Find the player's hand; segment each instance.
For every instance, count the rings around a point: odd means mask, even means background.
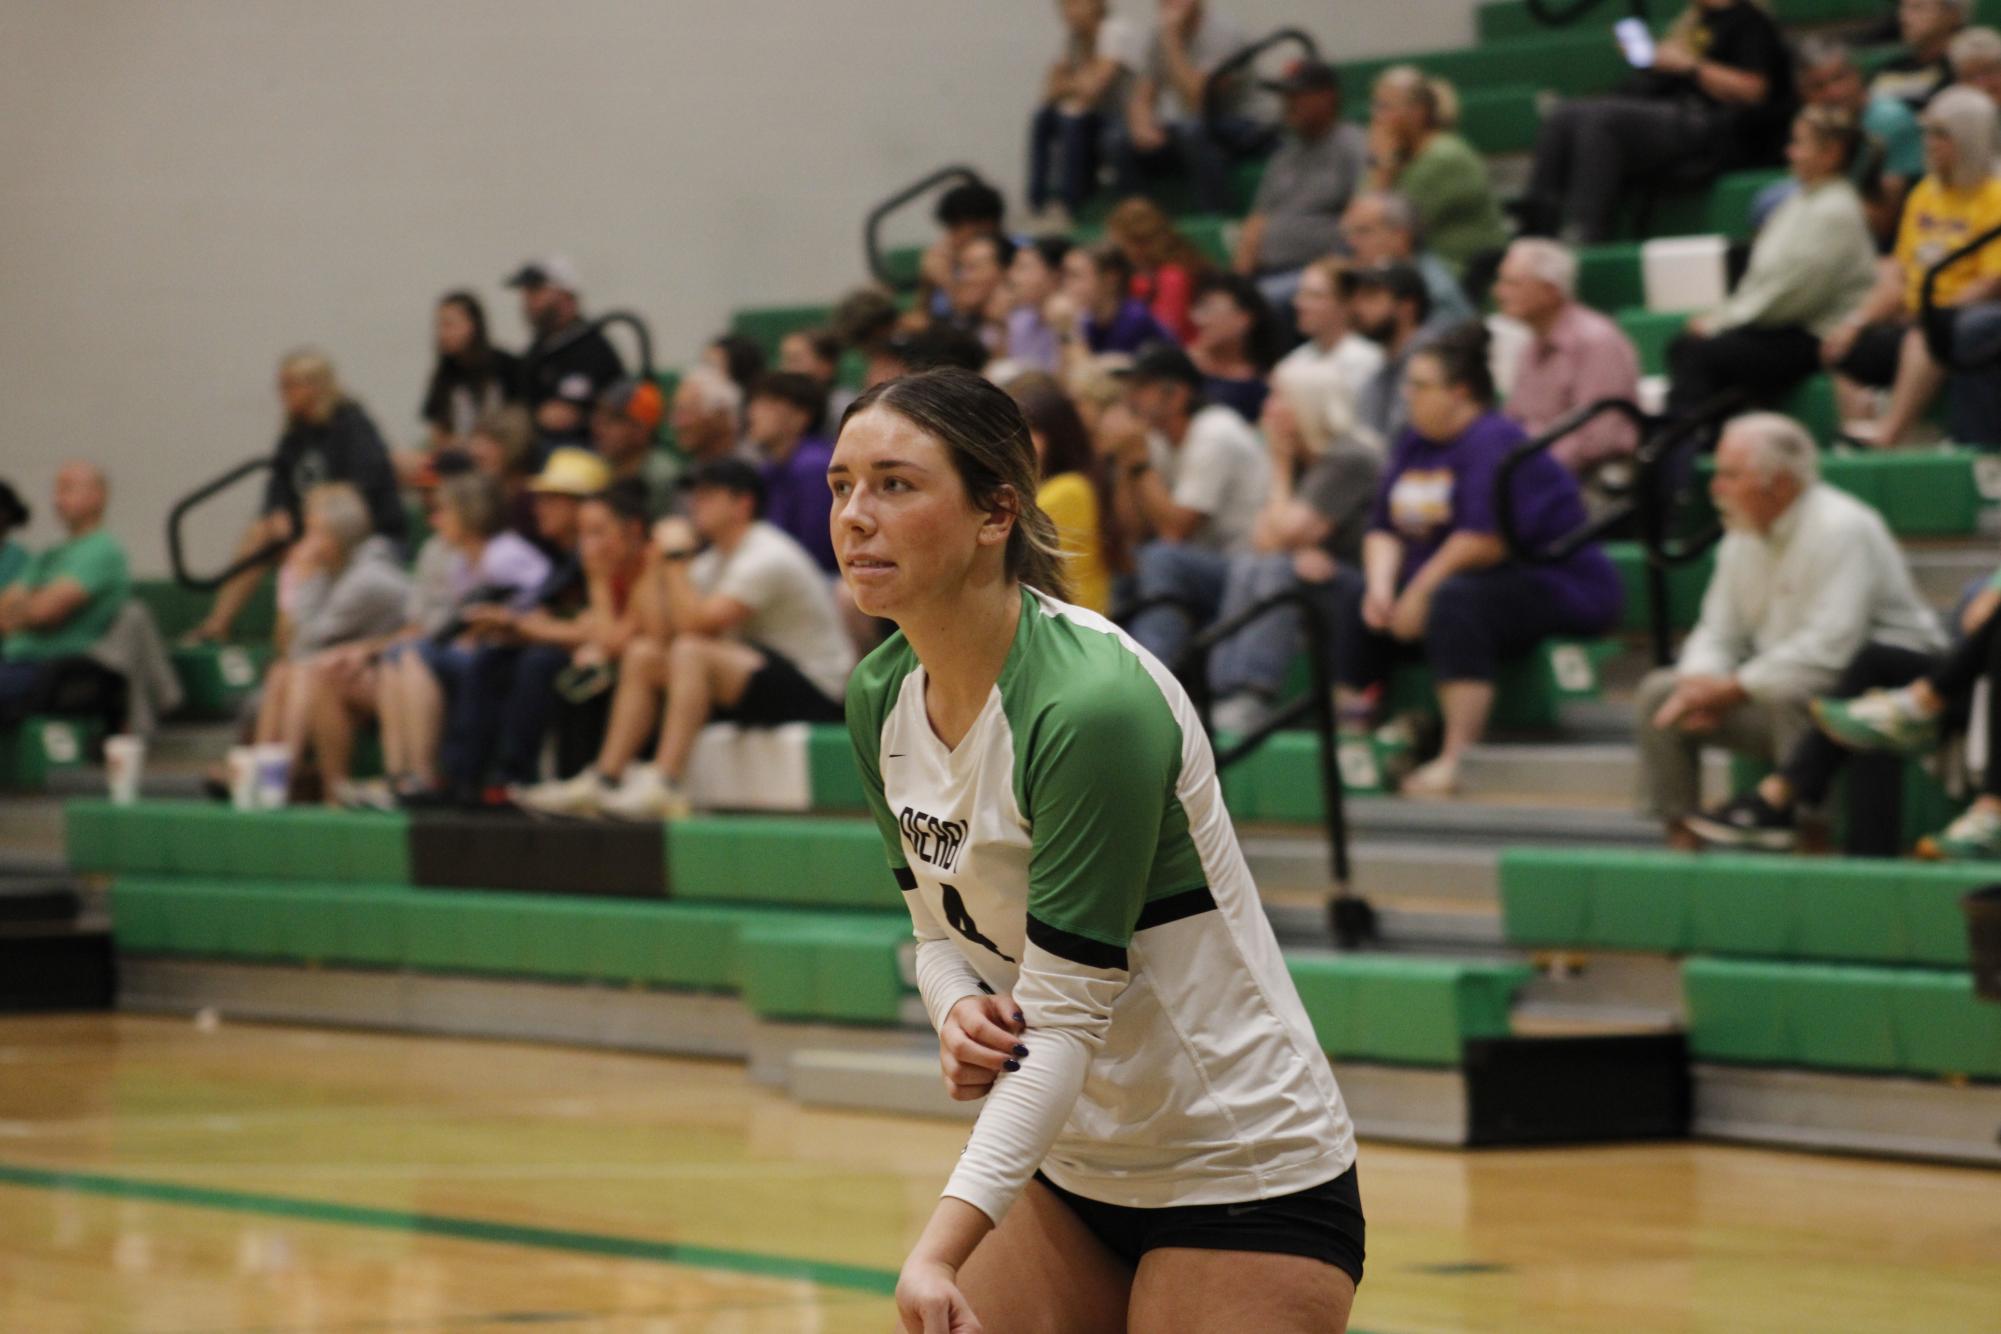
[[[1018,1038],[1026,1026],[1010,995],[970,995],[953,1005],[940,1032],[941,1068],[948,1095],[955,1101],[975,1101],[987,1095],[1001,1071],[1018,1067],[1028,1051]]]
[[[901,1328],[906,1334],[981,1334],[983,1327],[956,1285],[956,1271],[943,1264],[911,1260],[900,1274],[895,1296]]]

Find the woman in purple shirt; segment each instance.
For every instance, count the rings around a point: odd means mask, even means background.
[[[1482,736],[1493,704],[1496,666],[1553,635],[1593,636],[1611,629],[1623,610],[1623,588],[1605,552],[1594,543],[1555,565],[1535,566],[1511,562],[1497,525],[1499,467],[1526,436],[1495,410],[1485,328],[1472,323],[1450,331],[1412,356],[1403,386],[1411,425],[1396,443],[1382,479],[1363,553],[1363,574],[1349,574],[1337,585],[1336,673],[1342,685],[1358,695],[1382,682],[1398,659],[1422,655],[1437,681],[1445,734],[1440,756],[1409,775],[1402,788],[1407,796],[1443,797],[1455,792],[1461,757]],[[1510,483],[1516,525],[1524,542],[1540,547],[1582,526],[1587,516],[1575,479],[1544,451],[1516,471]]]

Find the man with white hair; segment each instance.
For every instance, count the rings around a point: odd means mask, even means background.
[[[1947,51],[1954,82],[1977,88],[2001,107],[2001,33],[1990,27],[1967,28],[1956,34],[1948,44]]]
[[[1904,52],[1877,67],[1869,86],[1871,97],[1889,96],[1901,99],[1915,111],[1923,109],[1934,95],[1954,80],[1948,57],[1948,44],[1970,19],[1971,0],[1899,0],[1897,7],[1898,32],[1905,48]]]
[[[1526,238],[1512,242],[1499,269],[1493,293],[1500,312],[1522,323],[1531,334],[1502,411],[1535,437],[1577,408],[1605,398],[1636,400],[1640,367],[1636,349],[1614,321],[1576,301],[1577,258],[1567,247],[1548,239]],[[1631,453],[1637,441],[1633,425],[1623,416],[1603,414],[1555,442],[1550,453],[1574,474],[1584,474],[1606,460]]]
[[[741,425],[743,418],[743,391],[726,375],[709,366],[698,366],[686,371],[678,383],[672,404],[670,423],[676,444],[691,462],[690,472],[702,464],[741,450]]]
[[[1919,595],[1901,551],[1876,510],[1821,481],[1814,443],[1798,424],[1778,414],[1758,413],[1732,419],[1719,442],[1710,490],[1726,528],[1699,618],[1674,667],[1654,670],[1641,684],[1638,703],[1642,806],[1665,821],[1670,845],[1691,849],[1701,843],[1692,816],[1713,836],[1726,827],[1737,846],[1788,847],[1792,840],[1791,813],[1774,810],[1754,792],[1707,816],[1696,817],[1702,747],[1714,744],[1776,764],[1811,727],[1809,701],[1830,688],[1865,643],[1933,652],[1943,644],[1936,618]]]

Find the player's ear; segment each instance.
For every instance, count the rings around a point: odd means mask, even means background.
[[[996,489],[986,509],[986,516],[979,533],[979,543],[984,546],[1005,545],[1019,517],[1019,496],[1013,485],[1001,484]]]

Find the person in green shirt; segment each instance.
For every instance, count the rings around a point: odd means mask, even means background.
[[[1466,141],[1449,128],[1457,121],[1457,97],[1447,82],[1431,79],[1413,66],[1397,66],[1383,72],[1373,87],[1369,136],[1372,189],[1402,193],[1416,207],[1427,247],[1447,262],[1458,277],[1473,257],[1501,249],[1510,238],[1484,161]]]
[[[0,718],[31,710],[49,687],[64,659],[85,655],[106,632],[129,595],[130,581],[124,552],[101,525],[109,491],[102,472],[88,463],[70,462],[57,473],[53,506],[68,533],[67,540],[31,558],[21,576],[0,591]]]
[[[31,517],[30,511],[9,482],[0,481],[0,589],[4,589],[18,579],[28,564],[29,555],[25,547],[10,536],[14,530],[25,527]]]

